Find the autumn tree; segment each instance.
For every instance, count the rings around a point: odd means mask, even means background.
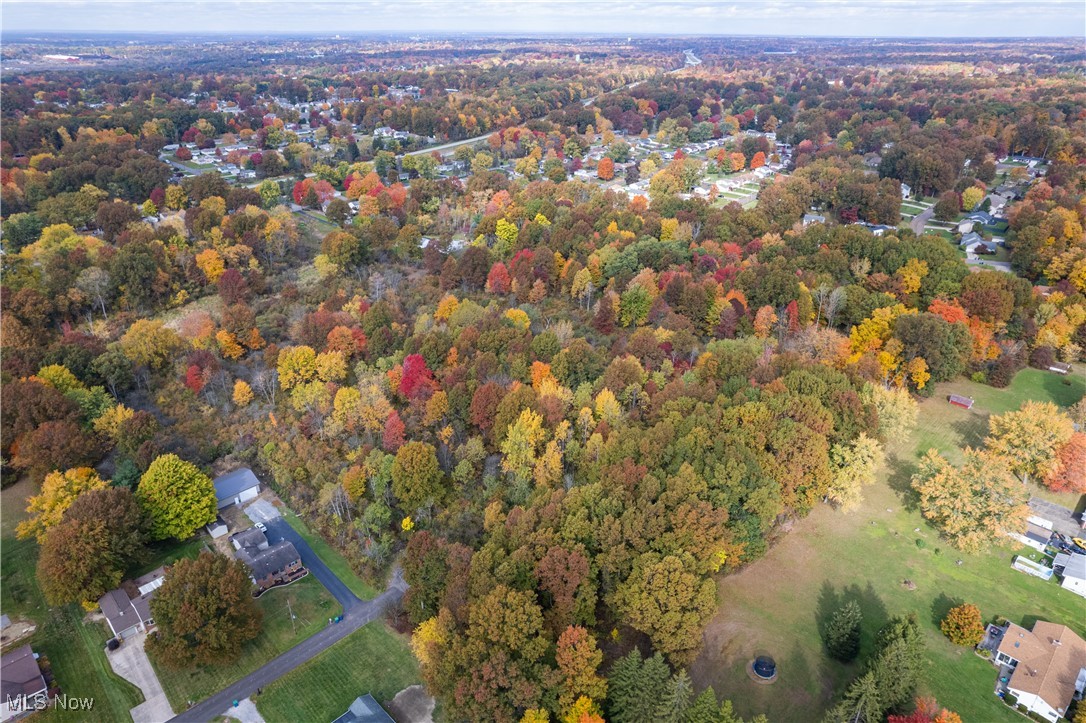
[[[257,637],[262,629],[262,614],[251,594],[252,585],[246,565],[222,555],[204,551],[195,560],[183,559],[174,564],[150,604],[157,629],[147,640],[148,653],[168,667],[175,669],[211,665],[224,665],[237,660],[245,643]]]
[[[16,453],[11,461],[13,466],[26,471],[35,480],[42,480],[50,471],[83,467],[97,463],[102,455],[102,448],[96,436],[69,419],[45,422],[20,438]]]
[[[862,488],[874,483],[883,459],[883,451],[878,441],[861,432],[857,438],[848,443],[836,443],[831,449],[832,480],[825,496],[835,505],[845,510],[855,509],[862,500]]]
[[[194,465],[171,453],[155,458],[141,478],[135,495],[150,521],[149,526],[152,538],[157,540],[171,537],[181,540],[191,537],[198,529],[214,520],[217,513],[217,500],[212,480]]]
[[[952,544],[963,550],[976,551],[1024,526],[1027,513],[1026,501],[1028,496],[1008,468],[1005,460],[988,452],[966,448],[964,452],[965,462],[959,467],[953,466],[935,450],[929,450],[920,463],[919,469],[912,479],[912,485],[920,497],[920,509],[926,519],[933,523]]]
[[[989,435],[986,441],[987,449],[992,453],[1004,457],[1014,472],[1022,476],[1024,481],[1028,481],[1031,476],[1043,478],[1056,469],[1058,452],[1071,440],[1074,430],[1071,419],[1051,402],[1026,401],[1019,410],[991,416],[989,420]]]
[[[115,487],[90,490],[80,495],[65,512],[60,523],[46,531],[37,565],[37,575],[48,603],[55,605],[76,602],[92,603],[120,583],[126,570],[133,564],[142,561],[146,554],[145,544],[148,538],[143,512],[129,489]]]
[[[53,472],[46,476],[39,494],[29,498],[27,507],[28,519],[19,523],[16,529],[17,536],[22,539],[34,536],[41,545],[50,528],[60,523],[63,515],[79,496],[90,491],[106,489],[109,483],[100,477],[94,469],[87,467],[78,467],[62,472]]]
[[[437,460],[435,447],[427,443],[412,440],[397,449],[392,469],[392,490],[403,509],[409,513],[421,508],[430,506],[439,501],[443,493],[442,476]]]
[[[985,628],[980,611],[975,605],[966,603],[950,609],[940,624],[940,629],[949,640],[956,645],[971,647],[976,646],[983,639],[985,632]]]
[[[579,626],[569,626],[559,637],[557,643],[556,660],[562,680],[559,687],[559,708],[564,711],[572,707],[575,701],[582,696],[595,701],[601,701],[605,698],[607,690],[607,682],[596,671],[603,659],[603,654],[598,648],[594,637],[588,630]]]
[[[1043,480],[1048,489],[1058,492],[1069,491],[1075,493],[1086,493],[1086,433],[1075,432],[1058,453],[1054,464]]]
[[[606,156],[601,158],[597,167],[597,175],[599,179],[607,181],[612,180],[615,174],[615,165],[613,159]]]
[[[679,557],[671,555],[662,558],[653,554],[645,554],[638,560],[630,577],[614,593],[613,604],[629,624],[649,636],[655,648],[677,663],[690,663],[696,656],[701,646],[701,628],[715,610],[716,599],[715,586],[712,581],[690,572]]]

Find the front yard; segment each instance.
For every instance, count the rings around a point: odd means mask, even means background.
[[[273,589],[263,594],[257,602],[263,613],[263,631],[255,640],[246,645],[239,660],[231,664],[219,666],[205,666],[191,670],[172,670],[151,659],[165,692],[174,710],[180,712],[215,693],[260,667],[275,657],[327,626],[329,617],[340,614],[341,608],[315,577],[310,575],[287,586]]]
[[[401,689],[420,682],[417,664],[407,644],[407,637],[395,633],[380,619],[351,634],[314,659],[275,682],[254,699],[258,709],[268,723],[297,723],[301,721],[329,721],[341,715],[356,697],[369,693],[385,707]]]
[[[889,448],[885,479],[865,491],[865,504],[849,515],[820,506],[775,545],[764,559],[719,581],[720,609],[705,631],[705,649],[690,671],[698,687],[712,684],[718,695],[732,699],[738,712],[746,717],[763,711],[772,720],[815,720],[832,704],[833,698],[860,670],[860,664],[842,665],[824,655],[818,626],[842,599],[857,599],[864,613],[861,660],[872,650],[875,631],[892,615],[915,612],[925,630],[927,671],[923,692],[935,696],[940,704],[959,713],[965,721],[1020,721],[992,692],[997,670],[968,649],[952,645],[939,633],[938,624],[948,608],[961,601],[974,602],[988,621],[999,614],[1028,628],[1037,618],[1061,622],[1086,633],[1083,599],[1051,582],[1045,582],[1011,569],[1010,562],[1017,552],[1012,542],[975,555],[963,554],[945,544],[914,508],[909,481],[921,453],[935,446],[953,460],[960,458],[960,446],[981,444],[987,429],[987,415],[1017,408],[1024,399],[1051,400],[1066,406],[1082,396],[1085,381],[1029,369],[1020,372],[1009,389],[1000,390],[964,380],[939,386],[935,395],[921,403],[919,431]],[[743,671],[755,651],[767,651],[778,660],[779,682],[772,686],[755,685]],[[948,393],[964,394],[977,400],[972,411],[953,407],[944,401]],[[1074,508],[1076,498],[1035,490],[1041,496]]]

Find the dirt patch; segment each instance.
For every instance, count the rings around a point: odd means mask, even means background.
[[[427,694],[424,687],[420,685],[413,685],[399,692],[388,706],[389,713],[397,723],[433,723],[433,714],[435,707],[435,700]]]
[[[18,620],[10,622],[12,623],[5,627],[0,635],[0,646],[6,648],[31,635],[37,630],[36,624],[31,621]]]

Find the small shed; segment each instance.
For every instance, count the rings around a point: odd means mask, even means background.
[[[207,525],[206,529],[213,539],[217,539],[227,534],[228,532],[228,526],[222,518],[217,516],[216,519]]]
[[[1055,362],[1048,367],[1048,370],[1063,375],[1069,374],[1072,370],[1071,363]]]
[[[952,394],[947,398],[950,404],[966,409],[971,409],[974,404],[974,398],[962,396],[960,395]]]
[[[218,510],[234,504],[239,504],[253,499],[260,493],[260,482],[250,468],[242,468],[216,478],[214,482]]]

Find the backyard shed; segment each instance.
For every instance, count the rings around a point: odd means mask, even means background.
[[[974,404],[974,398],[952,394],[947,398],[950,404],[961,407],[965,409],[971,409]]]

